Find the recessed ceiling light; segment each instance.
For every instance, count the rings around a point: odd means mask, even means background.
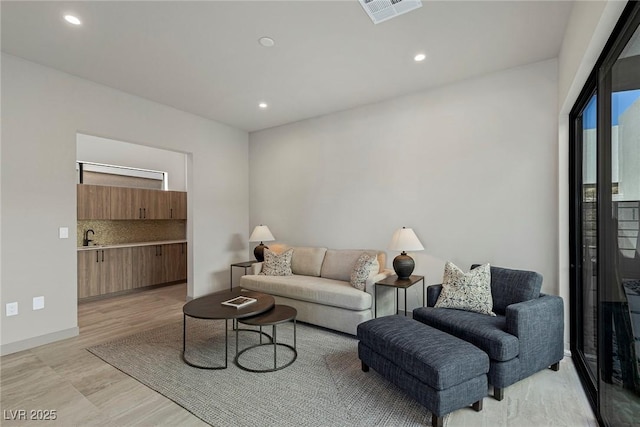
[[[264,109],[266,109],[268,106],[268,104],[264,102],[259,103],[259,108]]]
[[[72,24],[75,25],[81,25],[81,22],[79,18],[73,15],[68,15],[70,14],[66,15],[65,14],[64,18],[67,22]]]
[[[414,56],[414,60],[417,62],[421,62],[425,60],[426,59],[426,55],[422,53],[421,53]]]
[[[275,45],[275,41],[271,38],[267,37],[262,37],[259,40],[259,42],[262,46],[267,47],[272,47]]]

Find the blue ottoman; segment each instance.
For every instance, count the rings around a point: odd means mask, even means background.
[[[367,372],[370,366],[386,379],[398,386],[424,406],[432,413],[432,426],[439,427],[443,426],[443,417],[453,411],[471,405],[477,411],[482,410],[482,399],[488,395],[487,374],[489,370],[489,358],[485,353],[470,343],[404,316],[386,316],[361,323],[357,328],[358,352],[363,371]]]

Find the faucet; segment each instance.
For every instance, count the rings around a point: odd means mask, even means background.
[[[89,243],[93,241],[91,238],[90,240],[88,234],[90,231],[93,235],[95,234],[94,230],[90,229],[89,229],[85,231],[84,236],[83,242],[83,246],[89,246]]]

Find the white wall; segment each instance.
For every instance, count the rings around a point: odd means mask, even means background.
[[[144,145],[136,144],[84,134],[77,134],[77,160],[91,162],[166,172],[168,177],[168,190],[179,191],[187,191],[186,182],[187,178],[186,169],[186,158],[184,153],[155,148]]]
[[[77,334],[76,227],[75,163],[77,132],[189,153],[189,280],[188,291],[191,296],[199,296],[228,286],[229,263],[245,259],[248,254],[248,205],[248,134],[242,131],[133,96],[2,53],[2,134],[1,206],[2,234],[1,304],[3,308],[2,325],[2,354]],[[4,318],[4,303],[19,301],[20,315]],[[37,311],[30,310],[32,297],[45,295],[45,309]],[[59,226],[69,227],[70,239],[58,239]]]
[[[445,261],[450,260],[467,270],[473,262],[488,262],[499,266],[536,270],[544,275],[544,292],[558,294],[557,259],[557,180],[557,61],[550,60],[371,105],[250,134],[250,225],[267,224],[278,240],[294,245],[326,246],[332,248],[387,248],[394,230],[403,226],[412,227],[427,250],[414,254],[417,274],[425,275],[427,284],[440,283]],[[422,295],[413,287],[410,308],[417,306]],[[396,253],[388,252],[388,267]]]

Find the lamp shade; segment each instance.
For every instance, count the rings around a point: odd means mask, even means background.
[[[394,233],[390,244],[389,249],[395,251],[416,251],[425,250],[415,233],[411,228],[404,228],[399,229]]]
[[[273,235],[269,229],[266,225],[257,225],[254,229],[249,239],[250,242],[255,242],[274,241],[275,239]]]

